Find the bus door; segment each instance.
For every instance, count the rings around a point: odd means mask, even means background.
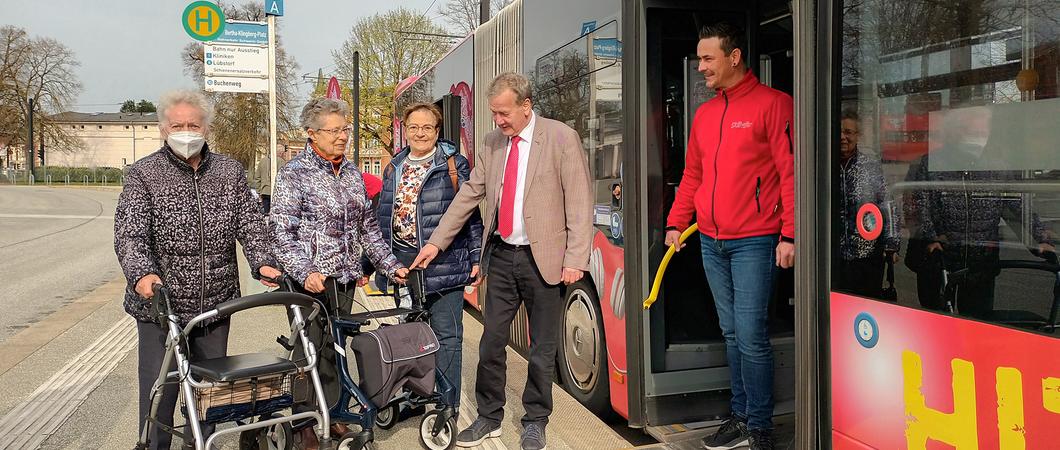
[[[442,112],[443,117],[441,128],[439,134],[439,138],[451,141],[456,144],[457,151],[463,153],[466,149],[461,149],[461,97],[451,94],[445,94],[436,104]]]
[[[749,67],[776,88],[792,93],[792,22],[788,1],[711,2],[710,6],[701,6],[701,2],[675,1],[639,1],[640,9],[625,8],[623,37],[628,42],[641,42],[640,50],[627,53],[625,80],[627,123],[625,142],[641,143],[626,155],[627,183],[640,184],[633,207],[638,209],[627,225],[627,298],[631,309],[640,307],[654,280],[655,273],[667,248],[663,244],[665,222],[683,173],[689,131],[697,107],[714,96],[697,69],[696,47],[701,26],[724,21],[742,27],[747,33]],[[631,424],[650,426],[703,420],[728,415],[730,394],[726,350],[713,301],[703,269],[698,234],[689,239],[685,248],[673,257],[664,276],[659,300],[643,314],[641,323],[627,323],[631,360],[638,359],[643,365],[642,394],[630,389]],[[792,273],[782,274],[770,315],[776,360],[777,413],[791,412],[794,404]],[[643,15],[638,21],[630,13]],[[631,361],[630,373],[637,369]]]

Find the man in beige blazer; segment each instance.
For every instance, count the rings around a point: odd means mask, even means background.
[[[484,331],[480,343],[476,385],[478,418],[456,438],[460,447],[479,446],[486,438],[500,437],[505,399],[506,355],[509,327],[521,303],[525,303],[529,318],[531,340],[528,376],[522,399],[525,411],[521,448],[528,450],[545,450],[545,427],[552,409],[551,383],[562,318],[563,286],[579,281],[588,267],[592,232],[592,201],[587,159],[577,132],[560,122],[535,115],[532,107],[530,83],[525,76],[506,72],[492,82],[488,93],[493,122],[499,127],[485,137],[480,159],[412,266],[425,268],[455,237],[484,199],[483,266],[487,284],[484,314]]]

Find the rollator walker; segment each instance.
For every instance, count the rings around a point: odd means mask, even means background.
[[[321,448],[332,448],[329,411],[325,408],[288,415],[281,413],[296,402],[305,400],[305,395],[314,395],[318,405],[326,405],[317,369],[318,351],[306,335],[305,324],[319,315],[320,307],[312,297],[292,292],[270,292],[233,299],[195,317],[182,328],[170,305],[168,289],[158,283],[153,287],[152,310],[168,330],[162,367],[151,391],[151,409],[135,448],[148,449],[150,432],[155,428],[181,439],[190,433],[192,439],[183,447],[198,450],[214,448],[218,437],[240,433],[240,448],[290,448],[293,437],[291,423],[313,419],[319,426]],[[264,353],[251,353],[190,362],[189,349],[185,337],[196,327],[212,319],[224,319],[237,312],[272,305],[281,305],[292,311],[290,327],[307,356],[303,362]],[[157,418],[163,387],[175,383],[179,384],[180,409],[185,419],[185,425],[169,427],[160,423]],[[235,421],[235,426],[204,435],[204,426]],[[311,392],[294,392],[294,380],[310,378]],[[176,371],[169,370],[175,359]]]

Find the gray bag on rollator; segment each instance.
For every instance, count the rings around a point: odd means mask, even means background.
[[[439,349],[439,343],[435,334],[428,324],[423,322],[409,322],[395,325],[383,326],[376,330],[361,333],[352,338],[351,346],[356,357],[361,387],[363,391],[377,407],[384,407],[403,386],[420,396],[429,396],[434,392],[435,378],[436,353]]]

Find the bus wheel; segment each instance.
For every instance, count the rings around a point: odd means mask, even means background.
[[[566,291],[561,340],[558,350],[559,374],[566,390],[589,410],[599,416],[607,416],[610,412],[608,373],[604,332],[599,303],[594,290],[589,283],[583,280],[567,287]]]

